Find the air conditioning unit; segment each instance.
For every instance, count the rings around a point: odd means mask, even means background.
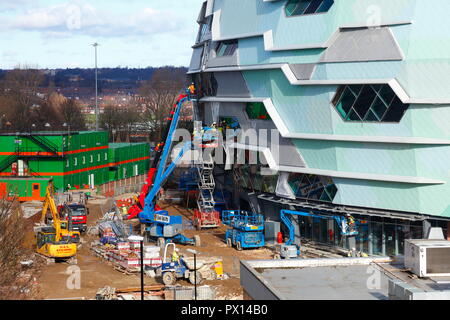
[[[450,277],[450,241],[444,240],[405,240],[405,267],[411,270],[415,274],[420,277]]]

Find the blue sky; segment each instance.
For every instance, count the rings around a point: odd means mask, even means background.
[[[94,63],[94,48],[89,45],[99,42],[99,67],[140,67],[169,65],[182,66],[189,66],[192,49],[198,29],[197,19],[203,0],[0,0],[0,69],[10,69],[19,65],[36,66],[40,68],[92,67]]]

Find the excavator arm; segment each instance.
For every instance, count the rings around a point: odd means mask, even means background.
[[[46,195],[44,203],[42,209],[41,223],[45,223],[46,218],[48,210],[50,210],[53,225],[55,229],[55,241],[58,242],[61,240],[61,232],[62,234],[61,221],[59,215],[53,196],[54,192],[54,188],[53,181],[50,181],[46,189]]]
[[[294,239],[295,235],[295,229],[289,217],[291,215],[310,217],[324,219],[334,219],[337,223],[341,231],[341,235],[346,236],[355,236],[359,234],[356,228],[353,229],[349,227],[348,223],[346,218],[341,216],[329,216],[311,213],[307,212],[303,212],[287,210],[281,210],[280,217],[283,222],[286,226],[289,232],[289,238],[285,245],[291,245]]]

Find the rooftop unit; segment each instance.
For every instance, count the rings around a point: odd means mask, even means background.
[[[405,267],[411,269],[411,272],[422,278],[427,277],[450,277],[450,241],[444,240],[405,240]]]

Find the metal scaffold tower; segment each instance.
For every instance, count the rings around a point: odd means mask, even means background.
[[[197,200],[198,207],[201,212],[210,212],[214,211],[215,202],[214,199],[215,181],[213,175],[214,166],[214,162],[211,153],[202,157],[201,163],[197,166],[199,176],[198,185],[199,191],[198,202]]]
[[[198,174],[198,185],[199,193],[197,201],[198,209],[194,213],[194,223],[197,229],[218,227],[220,223],[220,218],[219,213],[215,209],[214,191],[216,186],[213,175],[214,165],[214,161],[211,152],[206,152],[206,155],[200,157],[201,161],[197,166]]]

